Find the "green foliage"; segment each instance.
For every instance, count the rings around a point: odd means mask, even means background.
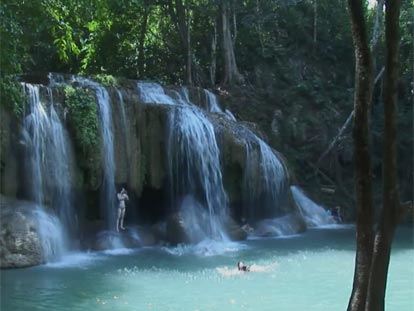
[[[86,154],[97,146],[99,137],[98,131],[99,127],[97,112],[97,108],[93,92],[88,89],[76,89],[70,86],[64,88],[65,96],[65,103],[68,108],[71,125],[74,131],[75,141],[78,147]]]
[[[21,85],[14,76],[0,76],[0,103],[9,110],[13,111],[14,115],[18,118],[23,118],[24,99],[25,99],[23,94]]]
[[[105,86],[109,86],[116,87],[118,86],[118,82],[116,78],[114,76],[105,74],[98,74],[94,76],[94,79],[98,81],[100,83]]]

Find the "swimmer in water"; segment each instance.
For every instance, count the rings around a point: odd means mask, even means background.
[[[242,263],[244,262],[239,262],[237,263],[238,271],[250,272],[248,271],[250,271],[250,267],[247,266]]]

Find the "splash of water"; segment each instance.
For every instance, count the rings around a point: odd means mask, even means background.
[[[46,262],[53,262],[59,260],[67,250],[67,246],[64,232],[63,231],[62,226],[58,218],[51,214],[47,213],[39,207],[35,207],[32,211],[36,219],[37,225],[37,230],[40,239],[43,256]]]

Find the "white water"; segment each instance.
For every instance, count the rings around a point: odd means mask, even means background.
[[[37,231],[39,235],[41,243],[42,251],[44,257],[46,262],[51,262],[55,261],[60,260],[63,255],[67,252],[67,248],[65,236],[62,225],[57,217],[51,214],[47,213],[39,207],[34,207],[33,212],[35,216],[37,223]]]
[[[209,229],[208,237],[218,239],[222,239],[226,236],[224,235],[221,222],[227,217],[227,196],[224,190],[219,157],[219,151],[215,137],[213,126],[198,108],[194,106],[182,107],[178,106],[169,114],[169,134],[168,143],[169,165],[169,175],[171,188],[172,202],[173,206],[179,205],[184,197],[188,195],[193,195],[201,204],[207,208],[209,215],[208,219]]]
[[[126,116],[125,104],[123,98],[122,94],[120,90],[116,89],[118,96],[121,113],[122,123],[122,129],[124,139],[124,143],[126,151],[126,156],[127,166],[129,169],[130,165],[131,157],[130,136],[129,126],[128,119]]]
[[[307,225],[311,227],[320,226],[324,225],[335,224],[334,219],[329,215],[325,209],[317,204],[304,194],[300,188],[296,186],[291,186],[290,189],[292,193],[293,197],[303,216]]]
[[[51,180],[52,198],[51,205],[57,208],[59,217],[61,221],[70,233],[74,234],[77,230],[77,218],[74,209],[74,201],[72,193],[73,177],[73,171],[75,166],[74,162],[73,153],[68,135],[64,129],[56,112],[53,105],[50,106],[50,131],[51,147],[49,153],[55,160],[53,164],[49,167],[50,171],[49,177]]]
[[[207,102],[207,111],[220,114],[227,118],[227,119],[232,121],[237,122],[236,118],[235,117],[231,112],[231,111],[227,109],[223,112],[218,102],[217,97],[215,94],[208,90],[204,89],[206,104]]]
[[[40,101],[39,86],[28,84],[23,84],[23,88],[29,99],[29,113],[25,116],[23,124],[23,136],[26,147],[26,155],[29,159],[26,163],[26,171],[31,173],[28,179],[30,186],[28,190],[33,201],[39,204],[43,204],[44,198],[43,170],[46,154],[46,141],[48,134],[49,121],[45,110]]]
[[[172,105],[176,104],[172,98],[166,94],[165,93],[163,87],[157,83],[151,82],[139,82],[138,81],[137,86],[139,93],[140,99],[141,99],[143,103],[167,104]]]
[[[222,109],[219,107],[216,96],[211,92],[210,91],[205,89],[205,91],[204,89],[207,105],[207,109],[209,112],[218,113],[223,113]]]
[[[225,108],[225,112],[224,112],[229,120],[236,122],[237,122],[237,119],[236,118],[230,110],[226,109]]]
[[[45,199],[53,210],[55,210],[63,227],[61,236],[65,249],[67,245],[67,236],[73,236],[77,231],[77,218],[73,207],[74,203],[72,191],[74,164],[72,149],[68,135],[61,122],[55,110],[51,90],[46,88],[47,94],[49,98],[50,111],[50,115],[48,115],[40,99],[39,90],[39,85],[22,84],[29,99],[30,107],[27,115],[24,119],[23,128],[23,134],[26,150],[26,155],[28,159],[26,163],[26,179],[30,182],[29,191],[30,198],[35,202],[40,205],[44,204]]]
[[[275,217],[276,216],[281,216],[283,212],[280,205],[283,197],[287,181],[285,170],[283,165],[274,152],[265,142],[252,133],[253,141],[246,141],[245,145],[246,149],[246,166],[244,174],[243,190],[244,196],[244,216],[251,219]],[[255,206],[259,203],[260,207]]]

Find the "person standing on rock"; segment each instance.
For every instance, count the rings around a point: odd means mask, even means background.
[[[128,198],[127,192],[123,187],[120,192],[117,194],[118,202],[119,200],[118,213],[116,225],[116,229],[118,233],[119,232],[119,228],[121,228],[121,230],[125,230],[125,228],[123,225],[125,213],[126,205],[125,201],[130,199]]]

